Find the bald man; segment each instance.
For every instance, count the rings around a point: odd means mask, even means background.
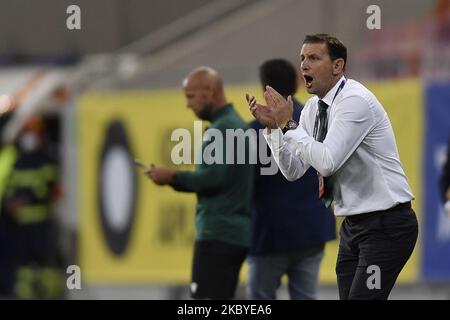
[[[192,271],[191,296],[196,299],[233,299],[238,282],[239,271],[246,256],[250,241],[250,207],[253,179],[253,166],[248,164],[237,164],[236,157],[248,151],[248,142],[244,150],[237,150],[236,138],[233,138],[234,150],[226,150],[227,143],[223,140],[223,160],[219,163],[207,164],[202,160],[196,167],[195,171],[176,171],[164,166],[153,167],[146,171],[146,175],[157,185],[169,185],[179,192],[196,192],[198,200],[195,219],[196,237],[194,249]],[[219,130],[225,140],[226,129],[248,129],[247,125],[234,109],[232,104],[228,103],[225,97],[222,79],[216,71],[207,67],[200,67],[189,73],[183,82],[183,88],[187,103],[187,107],[191,109],[199,119],[210,121],[211,125],[205,132],[206,135],[211,130]],[[234,160],[231,165],[226,157],[227,152],[233,152]],[[202,156],[204,150],[213,141],[204,141],[202,145]]]

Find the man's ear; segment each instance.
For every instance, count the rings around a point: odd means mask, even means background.
[[[212,98],[214,94],[214,91],[211,85],[209,85],[203,89],[203,93],[204,97],[205,97],[210,101]]]
[[[333,61],[333,75],[337,75],[342,72],[344,71],[345,63],[343,59],[341,58],[339,58]]]

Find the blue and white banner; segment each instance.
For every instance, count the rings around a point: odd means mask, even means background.
[[[423,243],[423,253],[422,274],[423,280],[430,281],[446,281],[450,280],[450,217],[445,213],[439,190],[439,180],[446,157],[447,143],[450,137],[450,82],[444,83],[430,83],[425,86],[425,109],[426,121],[425,125],[424,174],[424,193],[424,223],[422,224],[424,228],[421,232]]]

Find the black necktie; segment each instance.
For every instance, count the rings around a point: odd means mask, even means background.
[[[319,125],[318,134],[316,138],[317,141],[322,142],[323,142],[326,136],[327,132],[327,126],[328,122],[327,120],[328,116],[327,115],[327,111],[328,105],[320,99],[318,103],[319,109]]]
[[[319,110],[319,124],[318,133],[316,139],[317,141],[322,142],[324,141],[327,133],[328,118],[327,111],[328,106],[323,100],[319,100],[318,104]],[[318,172],[319,180],[319,195],[326,207],[330,206],[333,200],[332,195],[331,183],[330,183],[329,179],[322,176]],[[323,191],[320,190],[323,189]]]

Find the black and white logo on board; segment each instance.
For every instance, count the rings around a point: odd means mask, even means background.
[[[115,255],[119,256],[125,253],[127,248],[135,216],[136,203],[138,190],[137,183],[137,178],[133,163],[133,154],[124,124],[119,120],[113,120],[106,128],[100,159],[98,194],[100,216],[102,229],[104,236],[109,248]]]

